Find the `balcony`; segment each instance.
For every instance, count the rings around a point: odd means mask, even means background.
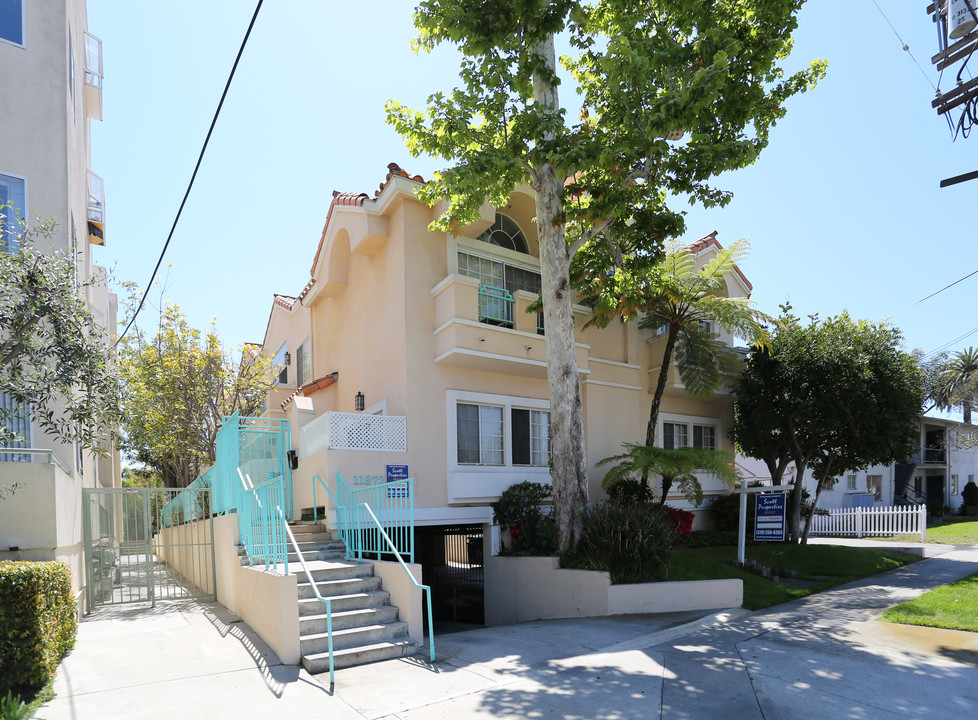
[[[89,240],[90,244],[104,246],[105,216],[104,182],[100,176],[88,170],[87,215]]]
[[[377,452],[394,452],[403,453],[407,451],[407,431],[406,416],[367,415],[356,413],[327,412],[302,427],[300,431],[300,458],[305,459],[328,450],[347,450]]]
[[[86,113],[89,118],[102,121],[102,86],[103,76],[102,53],[102,44],[100,38],[85,32],[85,58],[84,91]]]
[[[460,275],[450,275],[431,290],[435,305],[434,353],[436,363],[473,369],[539,378],[546,378],[546,352],[541,313],[528,313],[527,309],[539,300],[536,294],[518,290],[512,293],[499,287],[481,285],[477,279]],[[579,371],[588,375],[588,345],[577,343],[577,360]],[[583,307],[574,312],[587,312]]]
[[[650,387],[654,392],[661,366],[666,339],[666,334],[656,334],[646,340],[649,346],[649,363]],[[674,349],[672,359],[672,364],[668,372],[664,394],[666,397],[683,398],[687,399],[691,397],[680,375]],[[732,386],[736,376],[731,374],[728,381],[723,383],[710,397],[706,398],[707,401],[727,403],[730,399]],[[746,361],[747,352],[742,348],[734,347],[739,363]]]

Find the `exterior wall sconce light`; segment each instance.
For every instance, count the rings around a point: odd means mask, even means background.
[[[291,365],[291,356],[290,352],[286,351],[285,354],[284,359],[284,363],[287,367]]]
[[[358,391],[358,392],[355,396],[355,410],[359,412],[363,411],[365,407],[365,398],[362,392]]]

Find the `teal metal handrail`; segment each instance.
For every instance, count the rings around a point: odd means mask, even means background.
[[[514,327],[513,314],[514,299],[511,293],[505,288],[483,284],[478,291],[479,307],[479,321],[511,328]]]
[[[281,508],[284,503],[283,488],[279,478],[274,477],[256,486],[252,485],[249,477],[238,467],[237,473],[247,500],[238,503],[239,527],[242,544],[245,548],[251,566],[255,557],[263,560],[266,568],[271,567],[276,570],[279,563],[284,564],[284,572],[288,575],[288,558],[286,529],[287,523],[276,516],[276,511],[281,514]]]
[[[429,641],[430,659],[433,663],[436,657],[435,652],[435,646],[433,630],[433,619],[431,595],[431,590],[429,586],[419,583],[414,577],[405,563],[402,557],[370,507],[365,503],[361,504],[370,515],[377,529],[389,546],[391,552],[396,558],[415,587],[427,593],[427,604],[429,635]]]
[[[53,464],[60,468],[66,474],[70,476],[71,472],[65,463],[50,449],[27,448],[13,447],[0,447],[0,462],[9,461],[1,456],[8,455],[18,455],[31,456],[29,461],[18,460],[18,462],[33,462],[33,458],[47,456],[47,464]]]
[[[337,516],[337,530],[339,537],[344,543],[347,560],[353,557],[351,550],[352,540],[349,530],[349,507],[342,503],[319,475],[315,475],[313,479],[313,509],[314,521],[318,523],[317,483],[324,488],[333,502]],[[338,489],[341,480],[347,491],[346,496],[349,497],[349,487],[338,473]]]
[[[393,537],[393,545],[413,563],[415,547],[414,538],[414,479],[409,478],[395,482],[382,482],[352,489],[341,474],[337,472],[336,493],[332,491],[319,475],[313,478],[314,519],[318,522],[318,508],[317,483],[327,491],[336,508],[336,524],[338,535],[346,545],[348,558],[355,558],[362,561],[364,553],[381,555],[390,553],[370,527],[370,521],[358,509],[365,503],[376,509],[385,526]]]
[[[286,522],[284,524],[289,542],[290,541],[305,575],[311,586],[315,594],[316,599],[326,604],[329,665],[330,681],[331,688],[335,684],[332,615],[331,599],[322,596],[306,564],[294,535]],[[281,508],[277,508],[279,515],[284,519]]]

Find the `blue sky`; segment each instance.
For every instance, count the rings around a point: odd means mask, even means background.
[[[938,42],[924,2],[877,0],[925,72],[918,69],[872,0],[817,0],[803,7],[789,70],[821,57],[828,59],[828,75],[816,89],[789,102],[788,115],[773,131],[770,146],[753,167],[722,177],[719,183],[735,192],[731,206],[721,210],[689,209],[687,241],[717,230],[722,244],[744,236],[752,242],[751,256],[742,264],[760,308],[772,313],[789,298],[798,314],[834,314],[847,308],[854,317],[880,321],[978,268],[973,212],[978,180],[939,190],[940,179],[978,169],[978,137],[952,141],[945,121],[930,108],[938,75],[929,62]],[[409,2],[377,1],[354,8],[353,3],[267,0],[262,9],[166,259],[166,293],[202,328],[216,315],[218,329],[228,346],[262,339],[274,292],[297,295],[306,283],[333,190],[374,192],[390,161],[425,177],[444,163],[428,158],[411,158],[397,133],[385,124],[384,103],[390,97],[420,108],[429,93],[454,86],[457,61],[451,50],[415,56]],[[107,247],[95,249],[95,262],[114,268],[116,279],[146,283],[167,235],[255,3],[243,0],[171,1],[164,6],[118,0],[88,0],[89,29],[104,41],[104,122],[92,122],[92,169],[106,179]],[[976,276],[892,318],[905,334],[908,348],[957,350],[978,342],[972,299],[978,287]],[[947,72],[940,87],[948,89],[954,80]]]

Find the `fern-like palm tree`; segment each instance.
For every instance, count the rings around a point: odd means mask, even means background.
[[[699,507],[703,499],[702,487],[696,474],[700,472],[714,475],[732,487],[738,477],[734,467],[734,457],[729,453],[722,451],[689,447],[667,449],[645,445],[625,443],[625,453],[601,460],[598,465],[611,465],[601,485],[607,490],[624,480],[658,475],[663,479],[658,503],[664,504],[673,485],[678,485],[684,496],[691,503]]]
[[[976,389],[975,382],[978,378],[978,350],[970,346],[967,350],[956,352],[946,365],[943,377],[943,381],[936,404],[941,410],[950,410],[953,406],[961,405],[964,423],[970,424]]]
[[[718,253],[701,268],[696,269],[696,257],[689,246],[678,244],[668,249],[664,259],[656,268],[657,276],[649,286],[653,289],[643,301],[640,327],[656,329],[666,333],[666,340],[649,416],[645,444],[650,447],[654,444],[658,414],[674,355],[685,390],[695,397],[707,397],[719,388],[725,378],[735,371],[740,362],[735,351],[721,340],[714,326],[757,345],[770,345],[770,337],[765,325],[778,323],[775,319],[753,307],[749,298],[726,296],[725,276],[735,272],[737,263],[749,251],[749,243],[742,238],[726,249],[716,242]]]

